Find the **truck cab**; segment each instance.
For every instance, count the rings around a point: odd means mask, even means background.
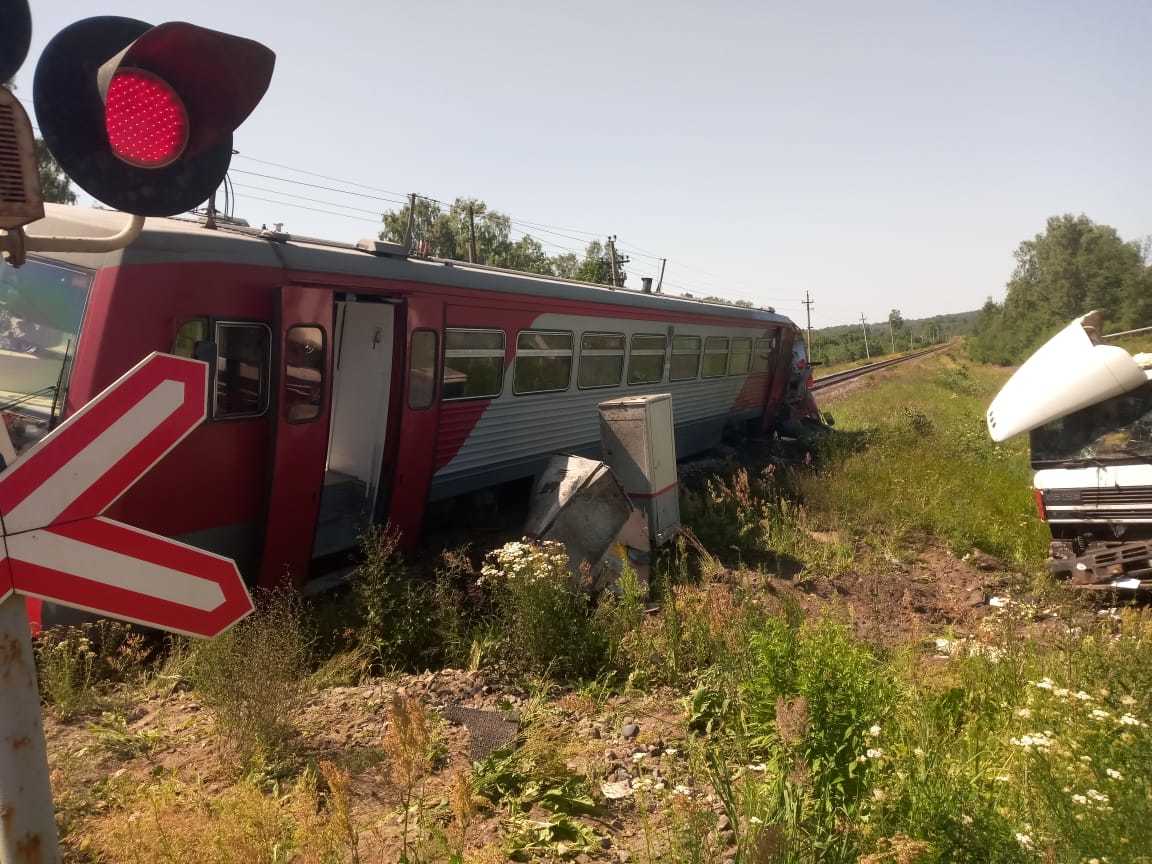
[[[996,441],[1025,432],[1029,434],[1034,493],[1039,514],[1051,528],[1049,571],[1079,587],[1103,589],[1136,589],[1152,587],[1152,354],[1131,354],[1100,336],[1102,315],[1095,312],[1073,322],[1025,362],[997,396],[988,412],[989,430]]]

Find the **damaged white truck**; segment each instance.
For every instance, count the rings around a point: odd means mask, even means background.
[[[1092,312],[1072,322],[1037,351],[1012,376],[989,406],[986,419],[990,436],[998,442],[1028,431],[1037,511],[1051,529],[1049,570],[1078,587],[1101,590],[1132,590],[1152,588],[1152,354],[1132,354],[1118,345],[1108,344],[1102,330],[1103,314]]]

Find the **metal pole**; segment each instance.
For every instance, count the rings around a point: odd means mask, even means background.
[[[408,254],[411,254],[414,225],[416,202],[417,196],[414,192],[409,194],[409,213],[405,231],[404,246]]]
[[[666,262],[666,258],[661,258],[661,268],[655,291],[655,293],[661,293],[662,285],[664,274]]]
[[[617,259],[615,245],[615,236],[613,235],[608,238],[607,243],[609,255],[609,259],[611,274],[611,285],[613,288],[617,287]]]
[[[474,206],[470,203],[468,207],[469,229],[469,263],[477,263],[477,258],[476,239],[474,217]]]
[[[0,604],[0,864],[59,864],[60,860],[39,693],[24,597],[13,594]]]
[[[866,352],[866,359],[870,359],[870,353],[868,341],[868,337],[865,320],[865,316],[862,314],[860,319],[862,327]]]
[[[807,335],[806,352],[810,361],[812,357],[812,339],[811,316],[811,307],[814,301],[811,300],[809,291],[806,290],[806,298],[803,302],[806,307],[807,319]]]

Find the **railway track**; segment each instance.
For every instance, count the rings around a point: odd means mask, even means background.
[[[880,361],[815,379],[809,389],[815,391],[832,387],[869,374],[884,368],[896,365],[943,350],[949,346],[949,342],[893,358]]]

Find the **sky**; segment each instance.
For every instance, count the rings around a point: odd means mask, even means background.
[[[629,287],[667,262],[665,289],[751,300],[803,320],[805,292],[813,297],[813,327],[884,318],[896,307],[908,318],[977,308],[989,296],[1002,297],[1017,243],[1038,233],[1050,215],[1082,212],[1133,240],[1151,233],[1152,127],[1148,83],[1152,78],[1152,5],[1146,2],[731,2],[448,2],[397,3],[128,0],[32,0],[35,32],[30,56],[15,82],[30,111],[34,65],[44,44],[61,28],[96,11],[158,22],[182,20],[256,39],[278,52],[271,90],[235,137],[236,214],[255,224],[282,222],[288,232],[352,241],[377,233],[380,212],[410,191],[444,200],[472,196],[509,215],[556,254],[612,233],[630,251]]]

